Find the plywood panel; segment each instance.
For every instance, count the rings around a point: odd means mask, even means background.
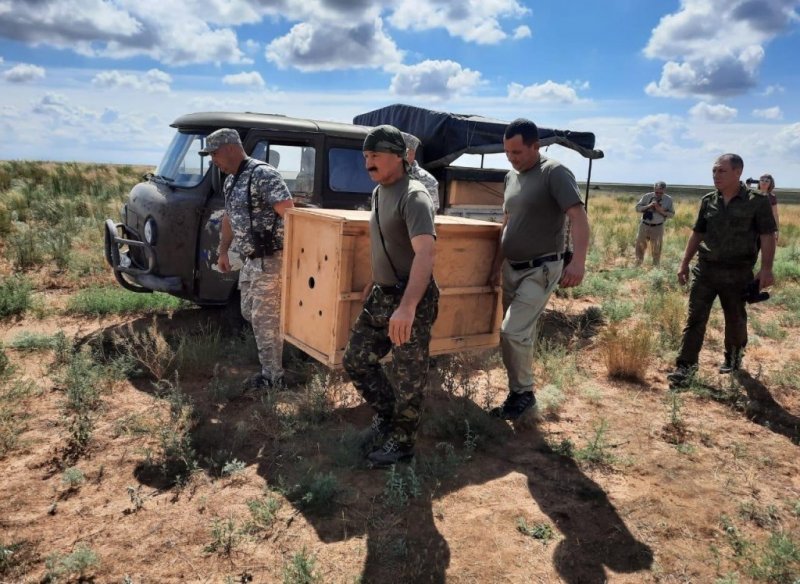
[[[450,180],[447,188],[449,205],[502,205],[504,198],[504,182],[492,182],[457,180]]]
[[[361,310],[364,287],[372,281],[368,227],[369,211],[292,209],[287,215],[284,266],[282,328],[285,339],[329,366],[339,366],[354,322]],[[499,338],[500,308],[499,289],[486,285],[497,245],[500,225],[456,217],[436,216],[437,231],[435,276],[440,289],[439,317],[433,328],[431,351],[436,354],[496,346]]]

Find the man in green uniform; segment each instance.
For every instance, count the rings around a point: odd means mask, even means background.
[[[367,453],[367,462],[373,468],[385,467],[412,458],[429,363],[429,348],[432,326],[437,316],[439,291],[432,277],[435,236],[433,203],[424,185],[410,178],[404,138],[394,126],[383,125],[375,127],[366,137],[363,147],[367,171],[378,185],[373,192],[370,228],[372,282],[365,292],[368,296],[353,328],[343,359],[343,365],[358,391],[376,412],[372,425],[363,435],[362,446]],[[392,350],[392,359],[385,369],[379,361]]]
[[[719,296],[725,319],[724,362],[719,369],[720,373],[729,373],[740,368],[747,339],[747,321],[745,293],[748,286],[754,280],[753,271],[760,249],[761,255],[761,268],[755,277],[759,291],[775,283],[772,269],[775,250],[775,223],[767,197],[746,187],[740,180],[743,169],[743,159],[735,154],[724,154],[715,161],[712,171],[715,190],[704,196],[677,275],[681,284],[686,284],[689,276],[689,265],[696,252],[699,259],[692,272],[688,317],[675,370],[667,376],[672,387],[684,387],[689,385],[696,370],[708,319],[714,299]]]

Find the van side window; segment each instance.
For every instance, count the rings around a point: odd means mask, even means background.
[[[376,184],[370,179],[366,170],[363,153],[360,149],[332,148],[329,151],[329,186],[332,191],[342,192],[371,193]]]
[[[314,181],[315,149],[309,146],[301,145],[289,145],[272,143],[261,141],[256,144],[251,153],[251,157],[267,162],[278,170],[289,188],[296,203],[312,203]]]

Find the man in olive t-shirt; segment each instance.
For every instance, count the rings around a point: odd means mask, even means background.
[[[509,393],[503,405],[494,409],[493,414],[504,419],[515,420],[535,404],[532,367],[538,320],[556,286],[569,287],[579,285],[584,277],[589,237],[588,219],[572,172],[561,164],[540,154],[538,129],[532,121],[518,118],[507,127],[504,136],[504,149],[513,169],[505,176],[504,219],[498,252],[491,270],[490,282],[495,285],[502,279],[504,317],[500,332],[501,352],[508,376]],[[570,220],[574,251],[573,260],[564,266],[566,218]]]
[[[375,127],[366,137],[363,148],[368,174],[378,184],[373,193],[370,221],[370,239],[373,283],[367,288],[368,296],[354,326],[343,359],[343,365],[356,388],[375,411],[372,425],[362,435],[362,448],[372,469],[385,467],[412,458],[429,363],[429,349],[432,326],[437,316],[439,291],[432,279],[435,235],[433,204],[423,184],[409,177],[403,135],[394,126],[383,125]],[[392,350],[392,359],[385,369],[379,361]]]

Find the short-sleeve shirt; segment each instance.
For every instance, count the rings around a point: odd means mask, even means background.
[[[411,239],[419,235],[429,235],[436,236],[434,222],[434,211],[430,196],[422,184],[407,175],[389,186],[378,185],[373,192],[370,222],[372,271],[374,282],[381,285],[399,285],[397,275],[407,281],[409,277],[414,255]],[[378,227],[378,219],[386,248],[384,249]]]
[[[774,233],[776,227],[769,200],[764,195],[740,185],[739,191],[726,206],[722,193],[715,190],[705,195],[702,199],[698,215],[693,230],[704,236],[698,251],[699,261],[704,262],[751,268],[756,262],[759,251],[759,236]]]
[[[247,156],[242,163],[238,173],[226,177],[223,187],[226,213],[230,221],[233,233],[233,243],[244,256],[249,256],[256,251],[252,235],[253,231],[262,233],[269,232],[273,233],[273,250],[283,249],[283,222],[280,216],[274,211],[273,206],[282,201],[291,200],[291,194],[280,173],[272,166]],[[250,203],[248,199],[248,185],[250,185]]]
[[[504,256],[511,261],[525,261],[546,255],[563,252],[565,244],[565,213],[567,209],[582,202],[574,175],[569,169],[555,160],[540,156],[540,160],[530,169],[523,172],[509,171],[505,178],[504,211],[508,216],[506,226],[502,235],[502,247]]]

